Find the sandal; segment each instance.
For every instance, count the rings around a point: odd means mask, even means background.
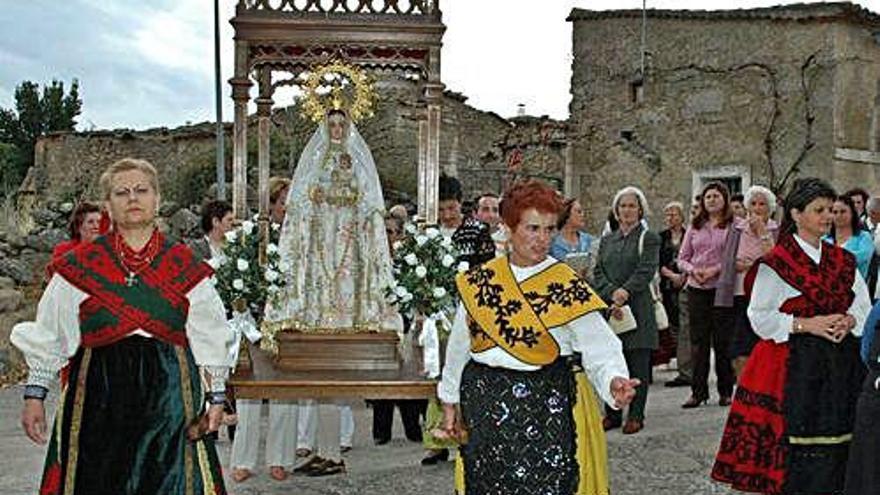
[[[299,457],[308,457],[312,455],[312,450],[307,448],[297,448],[295,452],[296,456]]]
[[[240,483],[252,477],[254,473],[248,469],[240,468],[235,468],[232,472],[232,478],[234,482]]]
[[[269,471],[270,475],[274,480],[279,481],[283,481],[287,479],[288,475],[287,471],[281,466],[271,466]]]
[[[333,475],[344,473],[347,471],[343,460],[335,461],[327,459],[316,465],[305,474],[311,477],[315,477]]]

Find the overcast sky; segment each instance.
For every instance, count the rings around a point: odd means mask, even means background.
[[[213,50],[213,2],[209,0],[31,0],[27,2],[4,2],[0,25],[0,107],[12,107],[14,87],[25,79],[45,84],[55,78],[68,82],[78,77],[84,104],[79,129],[99,128],[172,126],[214,119]],[[525,103],[528,114],[567,118],[571,56],[571,25],[564,20],[573,7],[597,10],[641,8],[641,0],[440,0],[447,31],[444,37],[442,77],[447,88],[468,95],[470,105],[506,116],[515,115],[517,103]],[[648,0],[648,8],[692,9],[741,8],[775,5],[779,0]],[[227,21],[233,14],[236,0],[221,0],[223,81],[231,77],[232,29]],[[228,85],[224,82],[224,120],[232,120]],[[880,13],[880,0],[860,0],[858,4]],[[280,104],[290,103],[290,95],[281,95]]]

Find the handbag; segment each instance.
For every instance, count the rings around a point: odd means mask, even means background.
[[[634,330],[637,328],[637,323],[629,305],[624,305],[619,308],[623,314],[620,320],[609,314],[608,323],[612,330],[617,336]]]
[[[664,330],[669,328],[669,322],[667,313],[663,304],[662,295],[659,286],[660,279],[659,272],[655,271],[654,276],[649,284],[649,289],[652,301],[657,330]],[[643,252],[644,236],[646,231],[643,229],[640,235],[638,251],[640,258]]]

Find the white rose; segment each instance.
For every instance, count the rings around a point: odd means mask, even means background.
[[[237,290],[243,290],[244,288],[244,281],[241,279],[234,279],[232,283],[233,288]]]
[[[273,243],[269,243],[267,246],[267,253],[273,254],[278,252],[278,247],[277,245]]]
[[[255,227],[255,225],[252,221],[246,220],[242,222],[242,229],[245,234],[250,235]]]
[[[419,260],[418,260],[417,256],[413,253],[409,253],[404,257],[404,261],[408,264],[412,266],[413,266],[417,265]]]
[[[415,273],[419,278],[423,278],[427,275],[427,270],[425,266],[421,265],[420,265],[415,268]]]
[[[445,254],[441,260],[441,264],[445,267],[451,267],[455,261],[455,258],[449,254]]]
[[[428,241],[428,237],[424,235],[419,235],[415,237],[415,238],[417,245],[421,247],[422,246]]]
[[[396,295],[392,293],[387,297],[387,301],[392,304],[397,302],[398,299]]]
[[[273,285],[269,285],[267,288],[267,292],[271,294],[275,294],[275,293],[279,292],[279,288],[277,286]]]
[[[401,241],[396,241],[392,244],[392,248],[395,250],[397,250],[401,248],[403,244],[402,243]]]
[[[441,287],[438,287],[433,289],[433,297],[437,299],[440,299],[447,295],[447,292],[445,288]]]
[[[406,233],[411,234],[415,234],[417,231],[416,226],[411,223],[407,223],[404,228]]]
[[[403,297],[408,293],[407,289],[403,286],[396,286],[394,289],[395,294],[399,297]]]
[[[237,261],[237,265],[236,265],[238,270],[243,272],[248,270],[249,269],[249,265],[248,261],[240,258]]]
[[[431,228],[426,229],[425,234],[428,238],[432,240],[436,238],[436,237],[440,235],[440,231],[436,228],[431,227]]]
[[[237,237],[237,232],[234,230],[233,230],[226,232],[224,235],[228,243],[229,242],[233,242],[235,241]]]
[[[411,293],[407,293],[402,297],[401,301],[404,303],[410,302],[413,298],[413,296]]]
[[[451,248],[453,243],[451,237],[444,237],[441,243],[442,246],[447,249]]]
[[[465,272],[469,269],[469,265],[467,261],[463,261],[458,264],[457,271],[460,272]]]
[[[274,270],[270,269],[268,269],[265,273],[265,279],[266,281],[271,283],[277,280],[279,276],[279,273]]]
[[[274,231],[276,231],[280,230],[281,226],[280,224],[276,223],[273,222],[271,225],[271,229]]]

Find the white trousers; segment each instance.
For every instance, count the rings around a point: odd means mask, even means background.
[[[352,446],[355,425],[351,406],[334,402],[321,403],[321,408],[315,400],[307,400],[299,402],[298,433],[297,447],[312,450],[317,446],[320,452],[319,424],[324,426],[320,427],[322,433],[327,436],[325,448],[329,456],[330,446],[335,446],[332,450],[336,451],[332,458],[338,458],[338,451],[341,446]],[[321,457],[327,457],[322,452]]]
[[[271,466],[293,467],[295,463],[296,438],[297,434],[297,403],[293,401],[270,401],[268,405],[269,411],[269,420],[266,443],[266,465]],[[230,463],[233,469],[240,468],[254,471],[257,463],[260,437],[261,400],[240,399],[235,402],[238,419],[235,436],[232,447]]]

